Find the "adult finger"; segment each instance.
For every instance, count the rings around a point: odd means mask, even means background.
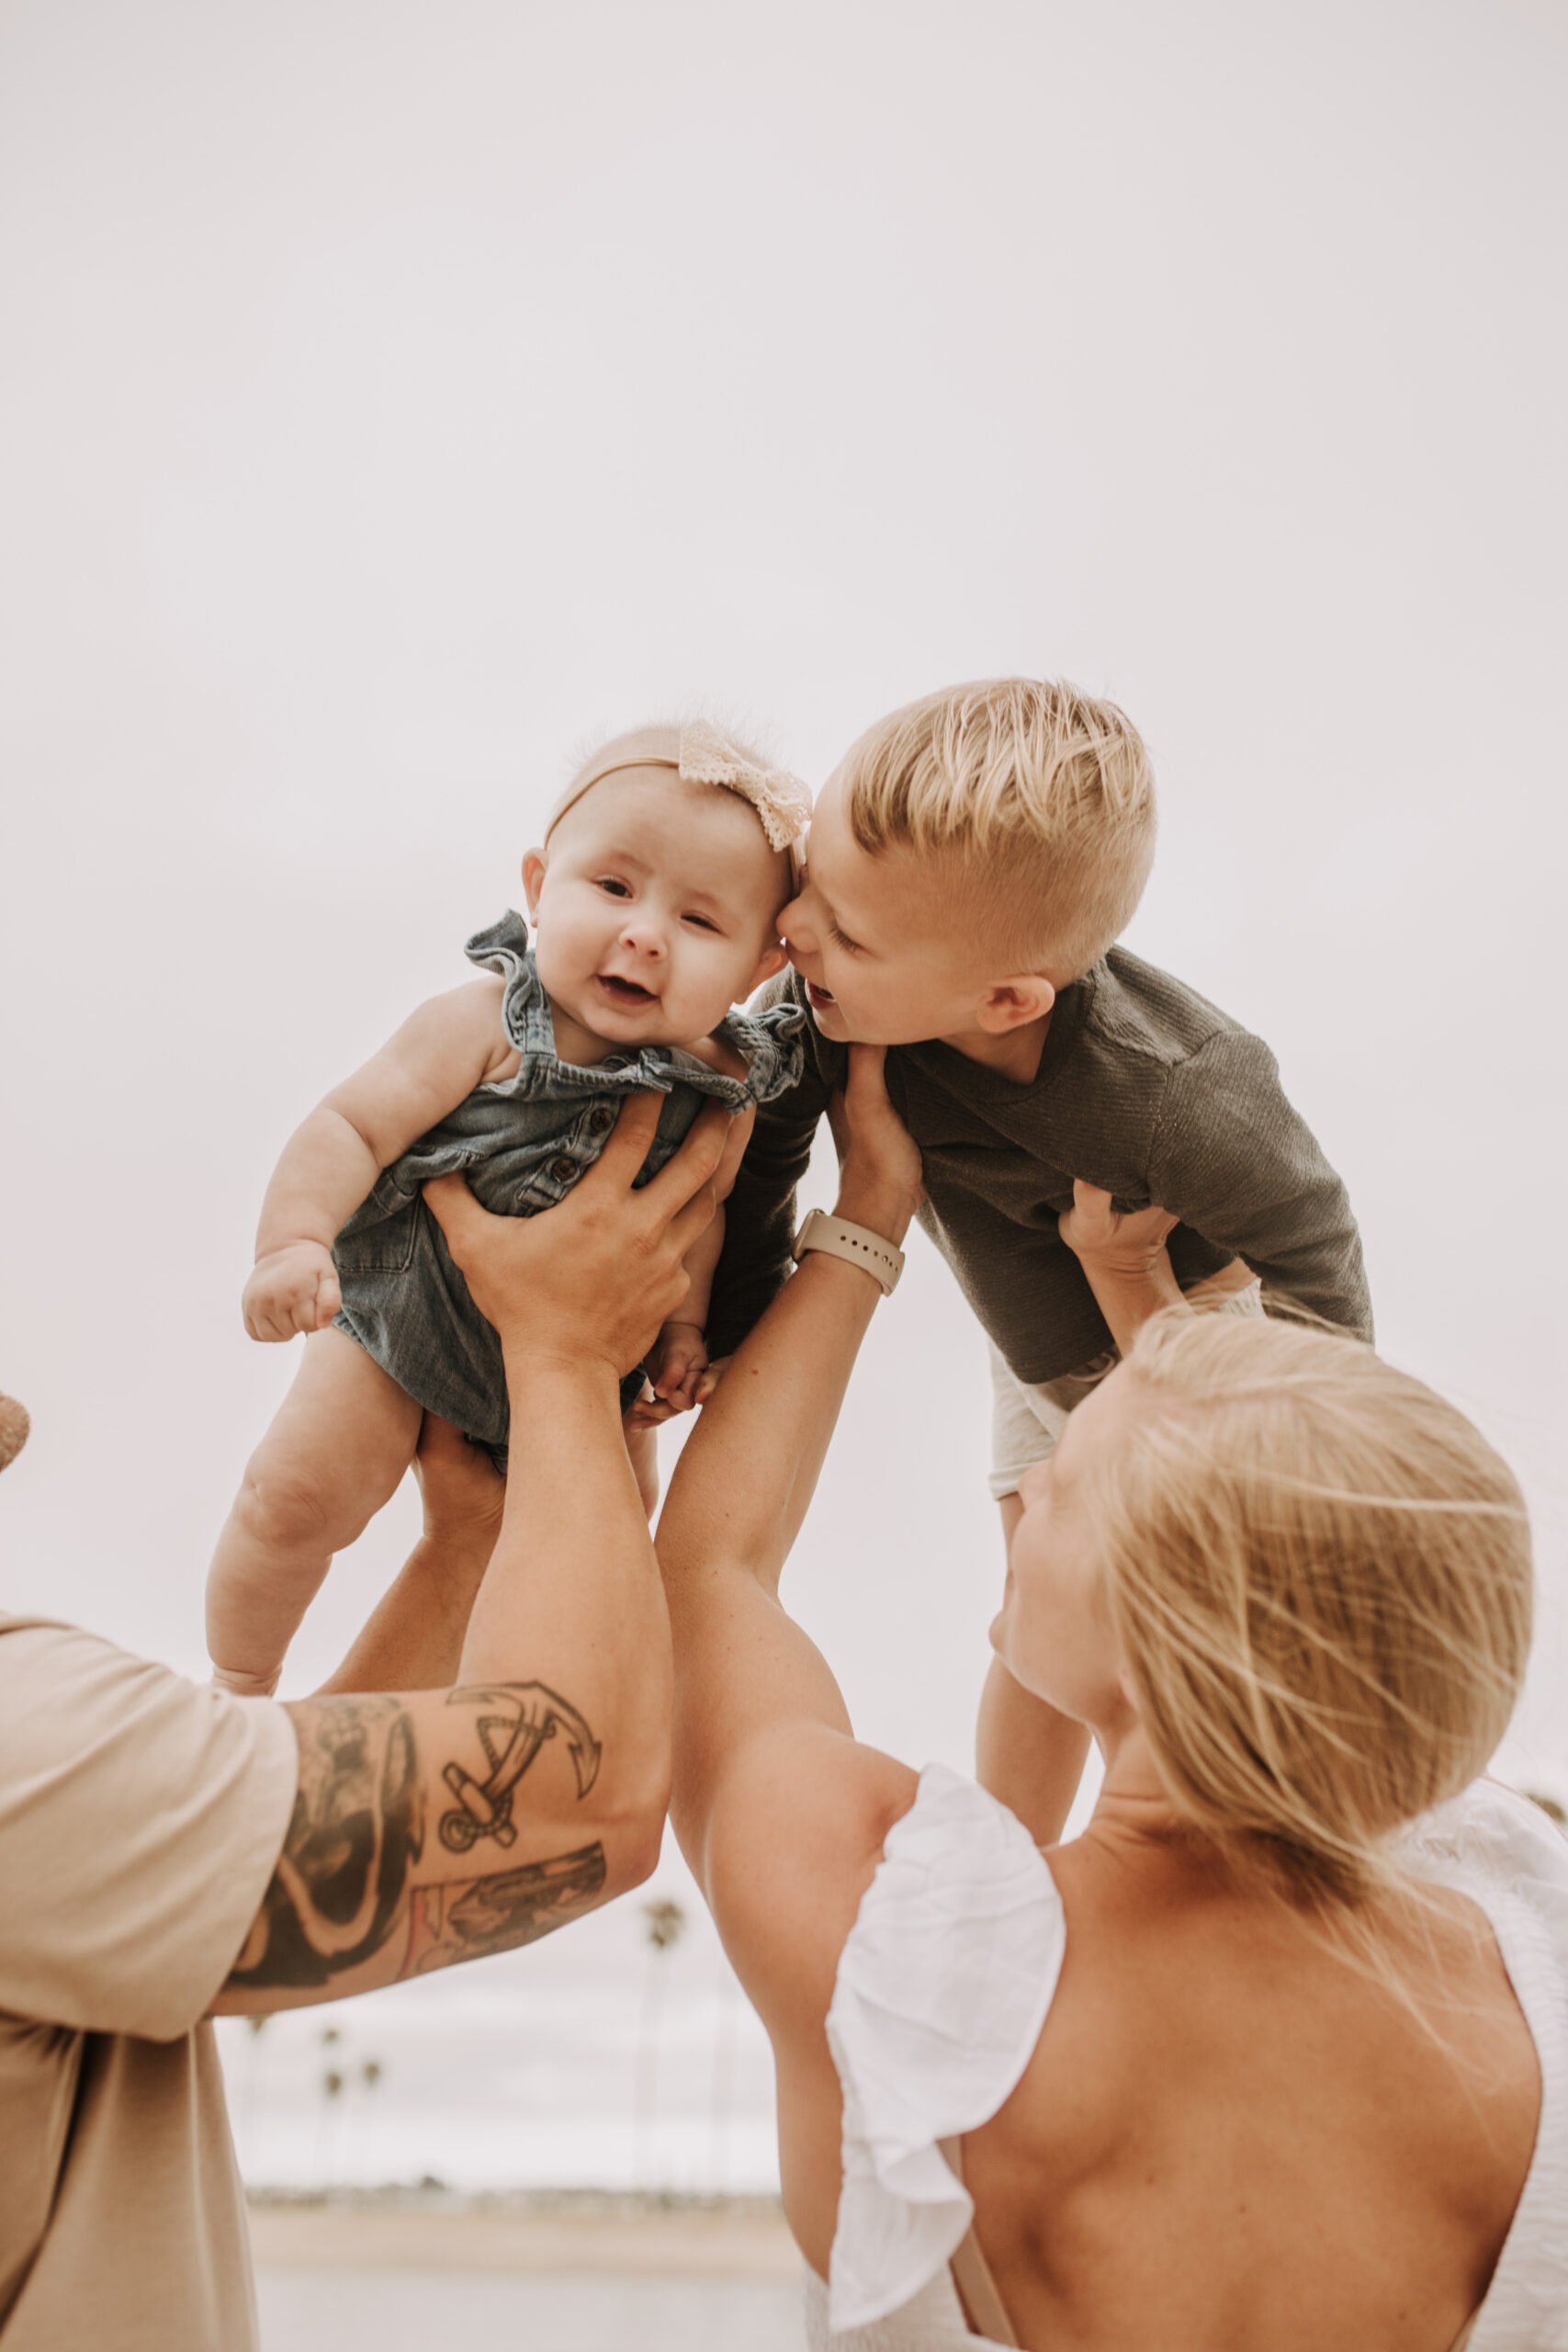
[[[711,1102],[705,1106],[679,1150],[645,1189],[641,1196],[652,1236],[661,1238],[678,1258],[683,1258],[710,1223],[718,1203],[717,1171],[728,1142],[729,1114],[721,1104]]]
[[[743,1110],[730,1118],[719,1162],[715,1173],[715,1182],[721,1198],[727,1194],[734,1182],[755,1125],[756,1104],[749,1104]]]
[[[849,1046],[846,1092],[852,1113],[874,1113],[882,1108],[893,1112],[886,1080],[886,1045],[856,1042]]]
[[[476,1241],[489,1216],[473,1195],[465,1178],[455,1173],[429,1180],[423,1188],[423,1197],[442,1230],[453,1259],[461,1269],[466,1248]]]
[[[594,1165],[604,1172],[601,1183],[617,1182],[627,1193],[651,1146],[665,1097],[650,1089],[628,1095],[623,1102],[615,1125]]]

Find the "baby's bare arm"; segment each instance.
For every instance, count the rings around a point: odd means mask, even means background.
[[[255,1268],[244,1293],[243,1312],[252,1337],[280,1340],[327,1326],[340,1305],[331,1252],[336,1234],[387,1166],[486,1079],[500,1074],[513,1056],[500,1021],[502,983],[486,978],[423,1003],[374,1057],[328,1094],[288,1139],[266,1190],[258,1227]]]

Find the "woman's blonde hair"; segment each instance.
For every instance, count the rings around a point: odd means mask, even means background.
[[[1146,1325],[1128,1357],[1127,1374],[1151,1408],[1127,1419],[1114,1451],[1091,1474],[1105,1592],[1153,1752],[1177,1809],[1243,1870],[1263,1869],[1291,1894],[1319,1902],[1359,1898],[1393,1882],[1386,1849],[1394,1832],[1482,1773],[1506,1729],[1522,1681],[1531,1636],[1532,1579],[1528,1518],[1516,1479],[1492,1446],[1457,1408],[1356,1341],[1285,1323],[1171,1313]]]
[[[1156,808],[1152,767],[1141,736],[1119,707],[1063,682],[1010,678],[972,683],[924,697],[880,721],[855,743],[841,766],[847,820],[858,846],[874,855],[899,848],[947,862],[956,883],[970,885],[979,932],[1009,969],[1041,971],[1059,988],[1082,976],[1105,952],[1130,921],[1148,878],[1155,849]]]

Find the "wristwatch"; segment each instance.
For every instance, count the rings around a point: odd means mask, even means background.
[[[876,1280],[885,1296],[892,1294],[905,1265],[905,1253],[882,1237],[816,1207],[808,1212],[794,1241],[793,1255],[797,1262],[811,1251],[822,1251],[861,1267]]]

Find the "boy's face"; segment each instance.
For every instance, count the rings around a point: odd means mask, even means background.
[[[774,914],[787,873],[784,854],[771,850],[754,811],[734,793],[682,784],[667,768],[622,770],[595,785],[559,821],[546,852],[531,851],[523,865],[531,913],[538,924],[536,954],[540,978],[552,1001],[591,1034],[615,1046],[695,1043],[783,962]]]
[[[806,981],[813,1016],[823,1035],[836,1041],[898,1045],[934,1039],[959,1040],[981,1027],[979,1010],[997,974],[975,944],[971,911],[945,884],[941,869],[903,850],[874,856],[857,844],[843,811],[841,785],[836,776],[824,788],[813,814],[803,888],[778,918],[790,959]]]

